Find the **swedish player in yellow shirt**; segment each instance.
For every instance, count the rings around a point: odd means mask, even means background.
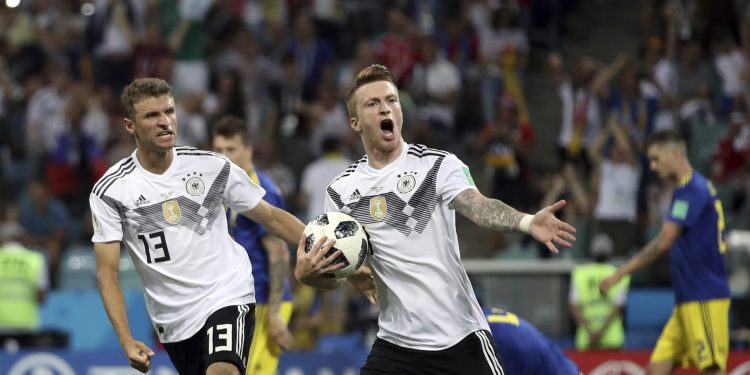
[[[605,279],[598,285],[604,294],[623,277],[645,266],[670,250],[670,267],[676,303],[673,313],[663,330],[653,351],[647,370],[648,375],[670,374],[676,365],[695,368],[703,374],[725,374],[728,353],[728,320],[730,300],[730,293],[725,267],[724,219],[722,206],[710,181],[693,169],[686,156],[686,144],[677,132],[663,131],[654,134],[649,142],[647,150],[651,168],[664,180],[676,183],[669,212],[659,234],[638,253],[619,269],[616,274]]]

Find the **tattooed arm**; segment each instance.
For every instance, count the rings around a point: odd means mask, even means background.
[[[285,349],[290,349],[293,343],[293,339],[288,329],[286,322],[281,318],[280,311],[280,306],[282,301],[284,289],[284,280],[288,277],[289,269],[289,254],[285,242],[279,238],[272,235],[265,235],[261,240],[263,247],[268,255],[269,288],[267,306],[268,304],[268,332],[271,337],[272,341]]]
[[[476,190],[472,189],[467,189],[457,195],[453,201],[449,204],[449,208],[453,209],[481,227],[502,231],[515,231],[520,229],[519,224],[524,214],[511,207],[500,200],[492,199],[486,197]]]
[[[558,253],[555,243],[568,247],[575,241],[575,229],[568,224],[557,219],[554,214],[566,204],[564,199],[542,209],[532,216],[518,211],[499,200],[486,197],[476,190],[472,189],[467,189],[457,195],[449,205],[450,208],[455,210],[476,224],[486,228],[504,231],[523,231],[527,232],[540,242],[544,243],[552,253]],[[525,230],[522,224],[523,220],[527,220]]]

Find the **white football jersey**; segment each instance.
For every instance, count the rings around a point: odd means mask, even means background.
[[[150,173],[141,166],[135,153],[112,166],[94,186],[90,198],[94,229],[93,242],[123,241],[139,274],[152,323],[162,342],[178,342],[189,338],[201,328],[210,314],[224,306],[255,303],[251,265],[245,250],[229,236],[224,204],[239,212],[249,211],[257,205],[266,192],[252,181],[245,172],[222,155],[189,147],[176,147],[171,151],[176,154],[169,168],[161,175]]]
[[[327,190],[325,211],[341,211],[354,217],[367,229],[374,253],[367,259],[374,273],[380,309],[378,337],[399,346],[421,350],[440,350],[453,346],[472,332],[483,329],[489,331],[489,327],[474,294],[471,284],[461,261],[455,223],[455,212],[448,208],[449,203],[461,192],[467,189],[476,189],[467,166],[453,154],[419,145],[405,145],[402,155],[384,168],[377,170],[368,165],[366,156],[348,168],[333,180]]]

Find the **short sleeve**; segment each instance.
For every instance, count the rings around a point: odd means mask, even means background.
[[[92,242],[96,243],[101,242],[121,241],[123,237],[122,223],[121,216],[115,207],[107,202],[97,195],[92,193],[90,196],[89,201],[92,217],[93,233]]]
[[[674,191],[667,218],[669,220],[687,228],[693,227],[698,220],[704,204],[704,200],[694,194],[691,194],[691,190],[686,188],[679,188]]]
[[[327,189],[326,188],[326,192],[323,205],[324,209],[324,212],[330,212],[339,211],[339,208],[333,200],[330,195]]]
[[[237,212],[244,212],[249,211],[256,207],[265,194],[265,190],[250,179],[246,172],[234,163],[230,162],[230,171],[224,195],[224,203]]]
[[[437,183],[437,192],[443,202],[450,202],[460,193],[468,189],[478,190],[470,173],[469,167],[454,155],[450,154],[444,158],[438,174]]]

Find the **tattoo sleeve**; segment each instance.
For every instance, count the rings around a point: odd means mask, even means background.
[[[283,292],[284,278],[287,277],[289,267],[288,262],[288,257],[282,255],[286,251],[284,242],[279,239],[272,236],[267,236],[262,241],[268,253],[269,265],[269,285],[268,300],[269,312],[277,313],[283,297]]]
[[[475,190],[467,189],[456,196],[453,201],[449,204],[449,208],[453,209],[466,217],[476,224],[483,227],[503,231],[515,231],[519,229],[519,224],[523,214],[501,201],[485,197]]]

